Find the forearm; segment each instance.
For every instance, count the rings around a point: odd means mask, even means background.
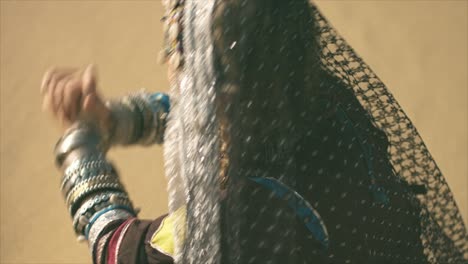
[[[114,166],[105,157],[106,147],[97,129],[91,125],[83,124],[77,124],[68,131],[61,139],[56,146],[56,162],[64,173],[61,183],[61,189],[73,221],[73,228],[80,241],[87,241],[92,254],[93,263],[108,263],[106,259],[117,260],[125,260],[125,263],[171,263],[172,258],[153,250],[146,241],[150,235],[159,225],[162,220],[148,221],[136,219],[136,212],[124,187],[120,181]]]
[[[94,255],[98,239],[121,224],[125,220],[136,216],[136,213],[125,189],[121,183],[117,173],[112,164],[106,160],[101,139],[96,129],[89,125],[81,124],[72,128],[60,139],[55,148],[56,162],[63,172],[61,183],[61,191],[64,196],[68,210],[73,220],[73,227],[79,241],[87,240],[91,250]]]

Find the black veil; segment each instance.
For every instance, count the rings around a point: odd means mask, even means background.
[[[387,88],[335,30],[314,5],[304,0],[165,0],[168,43],[172,47],[165,52],[175,73],[171,89],[173,102],[165,140],[166,172],[169,183],[170,212],[178,216],[175,227],[176,241],[176,262],[181,263],[467,263],[468,247],[466,230],[452,194],[443,176],[413,125]],[[174,35],[174,24],[179,33]]]

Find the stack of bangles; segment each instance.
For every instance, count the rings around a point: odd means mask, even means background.
[[[137,214],[128,195],[119,179],[118,174],[111,163],[106,160],[105,154],[112,145],[117,145],[162,143],[166,121],[170,105],[168,96],[161,93],[150,94],[142,92],[124,97],[118,101],[109,102],[108,106],[111,110],[113,122],[110,131],[103,132],[90,122],[78,122],[63,135],[55,146],[55,156],[57,165],[64,173],[61,183],[61,190],[73,220],[73,226],[79,241],[88,240],[90,249],[94,253],[96,243],[99,237],[110,229]]]

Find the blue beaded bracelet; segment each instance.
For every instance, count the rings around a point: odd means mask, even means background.
[[[113,205],[96,212],[90,220],[85,229],[84,236],[85,234],[86,239],[88,239],[89,232],[92,226],[97,219],[102,215],[109,211],[114,210],[121,209],[127,211],[135,216],[135,214],[134,210],[130,207],[122,205]]]

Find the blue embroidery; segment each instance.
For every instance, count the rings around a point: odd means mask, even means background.
[[[278,180],[270,177],[248,177],[253,181],[263,186],[272,191],[278,198],[283,199],[287,199],[289,207],[293,209],[306,226],[309,231],[313,234],[315,239],[316,239],[327,249],[329,245],[329,238],[327,230],[319,214],[300,194],[293,190],[289,187]]]

